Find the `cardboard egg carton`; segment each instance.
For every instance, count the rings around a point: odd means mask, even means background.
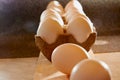
[[[45,57],[46,55],[46,57],[50,62],[51,60],[51,55],[54,49],[58,46],[65,43],[73,43],[83,47],[86,51],[88,51],[92,48],[91,47],[94,43],[95,42],[97,33],[95,27],[93,27],[93,32],[89,34],[89,37],[83,42],[82,43],[78,42],[72,34],[68,34],[67,35],[66,30],[62,29],[64,30],[64,34],[60,35],[59,34],[55,42],[51,44],[48,44],[44,39],[43,41],[42,37],[35,35],[35,42],[37,46],[44,55]],[[67,23],[67,21],[65,19],[65,15],[63,15],[62,18],[64,22],[65,26]]]
[[[37,46],[40,50],[46,57],[47,59],[51,61],[51,55],[53,50],[58,46],[65,43],[73,43],[78,45],[81,46],[88,51],[92,48],[91,47],[94,43],[96,39],[96,32],[92,32],[94,33],[91,33],[86,41],[82,43],[77,42],[75,38],[71,35],[59,35],[59,36],[55,42],[51,44],[49,44],[45,41],[39,36],[35,36],[35,42]]]

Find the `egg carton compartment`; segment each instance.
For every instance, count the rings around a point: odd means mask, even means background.
[[[59,35],[55,42],[51,44],[49,44],[45,41],[39,36],[35,36],[35,42],[37,46],[40,50],[46,57],[47,59],[51,61],[51,55],[54,49],[58,46],[65,43],[73,43],[83,47],[86,51],[88,51],[92,48],[91,47],[94,43],[96,39],[96,36],[97,34],[95,30],[94,32],[90,34],[86,41],[85,41],[82,43],[77,42],[75,38],[73,38],[75,37],[69,34],[70,35]]]

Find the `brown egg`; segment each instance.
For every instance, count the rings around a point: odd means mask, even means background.
[[[61,16],[64,15],[64,11],[62,11],[58,8],[54,7],[48,9],[52,9],[59,13]]]
[[[62,15],[64,12],[63,6],[57,1],[52,1],[48,4],[47,9],[54,9],[60,13]],[[59,9],[59,10],[58,11],[58,9]]]
[[[59,13],[52,9],[47,9],[43,11],[40,18],[40,22],[42,22],[51,17],[54,18],[52,17],[56,18],[57,21],[62,25],[64,25],[64,23],[62,19],[62,18]]]
[[[70,11],[72,12],[66,12],[65,16],[67,21],[67,22],[71,22],[71,20],[73,20],[75,18],[79,17],[79,16],[84,18],[90,23],[92,23],[90,19],[84,14],[83,14],[77,10],[75,9],[73,10]]]
[[[65,16],[68,23],[72,21],[70,20],[72,20],[77,17],[79,16],[84,18],[87,19],[87,16],[82,14],[75,10],[73,11],[68,13],[67,12]]]
[[[70,78],[70,80],[111,80],[111,73],[109,68],[107,64],[102,61],[94,60],[90,59],[86,59],[80,62],[76,65],[74,67],[72,70]]]
[[[71,22],[68,22],[68,24],[67,33],[72,34],[79,43],[81,43],[85,41],[87,41],[85,40],[89,37],[90,33],[94,32],[93,31],[93,28],[85,18],[81,17],[79,17],[79,16],[71,20]]]
[[[58,20],[53,17],[49,18],[48,18],[43,22],[41,22],[37,31],[37,35],[35,36],[39,36],[45,41],[49,44],[50,44],[54,43],[59,35],[63,34],[63,30],[62,25],[57,21]]]
[[[66,6],[65,9],[66,13],[67,11],[71,12],[68,10],[72,10],[76,9],[80,11],[82,13],[84,13],[83,10],[82,6],[78,0],[74,0],[70,1]]]
[[[69,75],[70,74],[73,67],[80,61],[84,59],[90,58],[90,56],[86,50],[80,46],[79,46],[75,44],[70,43],[66,43],[64,44],[63,44],[55,48],[52,54],[51,61],[52,59],[52,64],[60,71],[64,73]]]

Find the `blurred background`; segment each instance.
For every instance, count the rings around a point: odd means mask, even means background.
[[[34,36],[36,33],[37,27],[38,29],[40,15],[43,10],[45,10],[47,5],[51,0],[0,0],[0,58],[7,58],[26,57],[35,57],[39,55],[39,51],[37,47],[35,46],[34,37]],[[98,37],[93,47],[93,51],[96,53],[97,52],[101,53],[102,52],[107,52],[120,51],[120,8],[120,0],[79,0],[81,3],[86,14],[91,20],[96,28]],[[64,6],[65,6],[69,0],[57,0]]]

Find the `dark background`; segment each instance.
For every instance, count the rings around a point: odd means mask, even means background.
[[[0,0],[0,58],[19,57],[32,57],[37,56],[39,55],[39,51],[34,42],[34,36],[36,33],[37,27],[38,29],[40,15],[42,11],[46,8],[47,4],[52,0]],[[98,36],[105,36],[120,35],[120,0],[79,0],[83,6],[83,8],[87,16],[91,19],[95,26],[98,33]],[[67,5],[65,4],[70,0],[58,0],[63,6]]]

